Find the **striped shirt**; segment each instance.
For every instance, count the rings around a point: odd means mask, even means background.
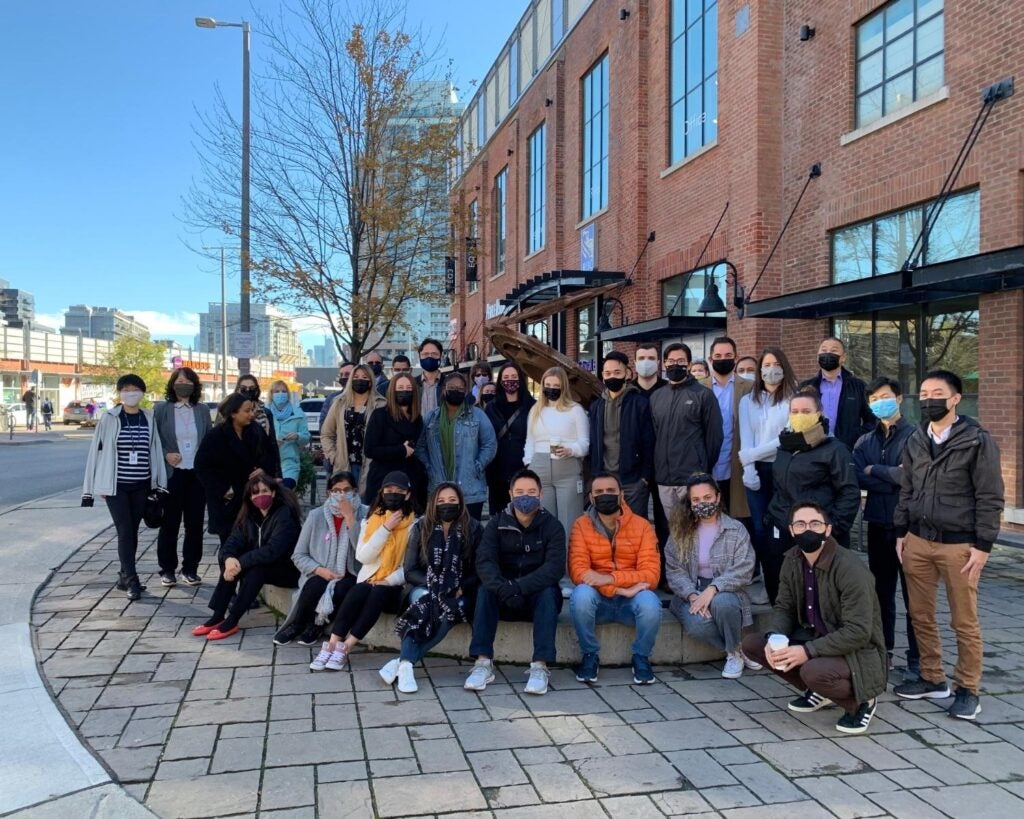
[[[150,482],[150,448],[149,431],[146,417],[141,411],[135,414],[128,414],[123,408],[119,415],[120,427],[117,439],[117,481],[118,485]]]

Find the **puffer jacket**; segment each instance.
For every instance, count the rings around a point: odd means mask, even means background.
[[[771,614],[769,633],[785,634],[794,644],[802,641],[811,657],[843,656],[851,669],[854,697],[860,703],[866,702],[886,689],[888,663],[874,579],[862,558],[852,551],[839,547],[833,538],[829,538],[813,568],[817,580],[819,609],[828,633],[818,638],[806,615],[806,600],[803,579],[804,556],[797,546],[787,551],[781,568],[779,592]]]
[[[488,491],[485,469],[494,457],[497,449],[496,435],[491,422],[481,408],[466,404],[460,408],[454,419],[454,480],[462,490],[467,504],[479,503],[487,500]],[[428,477],[428,493],[432,493],[435,487],[446,479],[444,460],[441,443],[441,412],[447,412],[447,405],[442,405],[428,414],[425,419],[422,433],[416,445],[416,455],[426,468]]]
[[[720,408],[713,392],[689,376],[678,385],[670,384],[654,392],[649,400],[657,446],[654,455],[655,478],[659,486],[682,486],[693,473],[710,472],[718,459],[723,441],[723,423]]]
[[[265,517],[258,513],[247,516],[241,523],[236,525],[221,549],[220,556],[222,562],[229,557],[239,559],[243,572],[255,566],[277,566],[285,576],[294,574],[294,582],[298,582],[299,572],[291,560],[300,532],[300,525],[292,510],[277,498]]]
[[[940,446],[932,445],[926,422],[912,432],[904,449],[902,482],[894,520],[898,536],[909,531],[927,540],[949,543],[971,543],[979,550],[989,552],[999,534],[1004,495],[999,448],[989,435],[974,418],[960,417],[954,424],[946,442]]]
[[[507,581],[512,580],[518,584],[521,592],[525,597],[549,586],[557,586],[564,573],[566,564],[566,538],[564,529],[557,518],[541,508],[527,527],[522,527],[510,505],[496,516],[491,517],[485,529],[478,548],[476,566],[482,587],[495,592]]]
[[[569,542],[569,574],[574,583],[581,585],[583,576],[589,570],[614,577],[613,583],[596,588],[605,597],[613,597],[617,588],[627,588],[641,582],[647,583],[652,590],[656,589],[660,580],[660,557],[653,527],[646,519],[634,514],[626,504],[622,503],[616,531],[612,537],[608,536],[596,510],[592,506],[587,514],[580,516],[574,523]]]

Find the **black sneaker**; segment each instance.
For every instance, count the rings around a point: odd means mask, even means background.
[[[919,679],[908,681],[894,687],[893,692],[901,698],[914,700],[926,698],[933,699],[943,699],[951,696],[951,692],[946,680],[935,684],[919,677]]]
[[[166,587],[174,587],[177,583],[176,573],[167,571],[169,572],[161,572],[159,574],[161,586]]]
[[[966,688],[958,687],[955,693],[955,698],[954,702],[948,710],[948,714],[952,717],[967,720],[974,720],[982,710],[979,698],[976,694]]]
[[[311,646],[319,644],[322,638],[323,626],[314,623],[306,628],[298,639],[299,644],[305,646]]]
[[[791,701],[788,705],[789,710],[800,713],[811,713],[820,710],[833,704],[833,701],[818,694],[808,689],[803,695]]]
[[[127,575],[119,572],[118,575],[118,579],[115,585],[115,589],[122,591],[126,591],[128,587],[127,582]]]
[[[201,585],[202,581],[200,577],[195,572],[183,572],[181,577],[183,582],[188,586],[195,587]]]
[[[599,666],[599,655],[596,653],[585,653],[582,657],[580,665],[576,668],[576,680],[583,683],[594,683],[598,680]]]
[[[141,592],[147,588],[141,584],[137,575],[130,575],[126,581],[126,596],[129,601],[135,601],[141,598]]]
[[[293,624],[288,624],[281,628],[275,635],[273,639],[273,643],[280,646],[288,644],[294,640],[298,633],[298,627]]]
[[[633,680],[636,685],[647,685],[655,683],[656,679],[649,658],[635,653],[632,658]]]
[[[844,713],[837,723],[835,728],[840,732],[848,734],[860,734],[865,733],[876,710],[876,702],[874,699],[868,702],[860,704],[857,709],[853,714]]]

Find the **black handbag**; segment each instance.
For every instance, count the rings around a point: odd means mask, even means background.
[[[165,512],[165,501],[166,493],[156,490],[152,490],[147,495],[143,511],[143,520],[147,528],[158,528],[161,526]]]

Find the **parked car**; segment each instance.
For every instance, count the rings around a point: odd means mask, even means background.
[[[67,404],[63,411],[63,425],[77,424],[82,425],[89,423],[90,419],[86,408],[88,402],[78,400],[74,400]]]
[[[9,423],[13,421],[14,429],[25,429],[27,425],[27,412],[25,404],[20,402],[0,406],[0,424],[3,431],[9,431]],[[38,421],[41,423],[41,414]]]
[[[315,464],[320,466],[323,462],[323,454],[320,441],[319,426],[319,415],[324,403],[324,399],[319,397],[300,400],[299,406],[305,417],[311,437],[310,448]]]

